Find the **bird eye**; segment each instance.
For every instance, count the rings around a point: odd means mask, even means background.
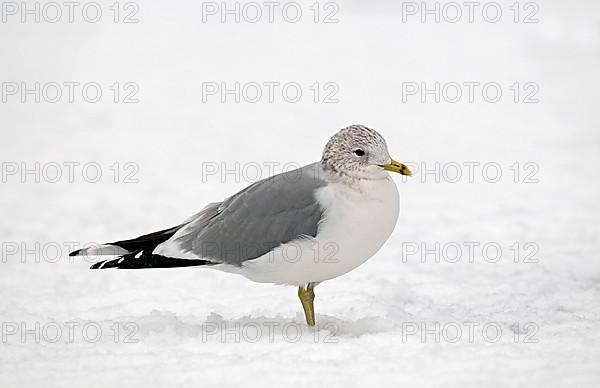
[[[361,149],[356,149],[355,151],[354,149],[354,154],[358,156],[364,156],[365,154],[365,152]]]

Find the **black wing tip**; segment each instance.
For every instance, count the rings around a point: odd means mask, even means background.
[[[80,249],[75,251],[74,251],[70,253],[69,252],[69,256],[78,256],[82,250]]]
[[[201,259],[184,259],[167,257],[159,255],[154,255],[150,254],[135,258],[135,253],[113,259],[105,260],[94,263],[89,269],[107,269],[111,268],[122,269],[141,269],[187,267],[213,265],[214,263]]]
[[[124,259],[121,257],[119,257],[115,259],[102,260],[93,264],[90,268],[91,269],[100,269],[115,268],[119,268],[119,263]]]
[[[92,269],[100,269],[102,265],[106,261],[101,261],[96,263],[95,263],[89,268]]]

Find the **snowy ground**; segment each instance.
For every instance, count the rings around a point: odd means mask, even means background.
[[[65,94],[56,104],[8,95],[0,105],[2,180],[0,192],[2,259],[0,274],[0,314],[2,325],[0,380],[1,387],[253,385],[352,386],[362,384],[425,386],[598,386],[600,379],[600,250],[598,165],[600,161],[599,119],[600,7],[597,2],[539,1],[538,24],[513,23],[512,1],[500,1],[504,16],[499,23],[486,23],[476,11],[474,23],[420,22],[417,14],[403,23],[401,2],[338,1],[337,23],[313,23],[312,2],[300,2],[304,14],[298,23],[286,23],[277,12],[275,23],[220,22],[217,15],[203,23],[201,2],[139,2],[138,24],[113,23],[110,2],[99,2],[104,12],[99,23],[86,23],[77,12],[74,23],[20,22],[17,15],[0,24],[0,75],[5,83],[98,82],[104,94],[98,104],[86,103],[79,93],[70,104]],[[320,330],[306,328],[294,288],[256,284],[236,276],[203,269],[131,271],[88,271],[89,262],[67,258],[69,247],[130,237],[179,223],[207,203],[224,198],[254,181],[255,169],[223,176],[206,174],[206,167],[277,163],[304,164],[318,159],[324,143],[338,128],[361,122],[380,130],[397,160],[415,163],[420,168],[411,180],[396,179],[402,195],[402,216],[391,239],[373,259],[348,275],[318,286],[316,306]],[[474,102],[421,102],[418,95],[402,100],[402,82],[462,82],[499,83],[504,94],[497,104],[485,102],[479,90]],[[297,82],[304,92],[299,103],[288,103],[278,94],[273,102],[221,102],[218,95],[202,100],[202,83]],[[120,82],[120,100],[131,91],[124,83],[137,83],[139,104],[114,103],[111,85]],[[520,101],[530,92],[523,84],[536,82],[538,104],[513,103],[513,83],[520,82]],[[323,103],[326,82],[336,83],[338,103]],[[433,174],[422,175],[422,166],[432,170],[437,162],[446,168],[437,183]],[[103,175],[93,184],[94,171],[81,172],[85,163],[97,163]],[[495,184],[493,169],[481,174],[486,162],[501,168],[502,176]],[[39,184],[34,173],[22,175],[23,166],[31,169],[40,162]],[[65,163],[78,162],[71,183]],[[465,163],[478,163],[471,183]],[[320,19],[336,10],[321,3]],[[320,82],[319,103],[309,87]],[[464,176],[452,184],[456,163]],[[441,250],[424,255],[422,247],[432,250],[438,242]],[[53,184],[56,168],[57,162],[63,175]],[[533,11],[521,8],[520,20]],[[495,246],[503,250],[496,261]],[[122,8],[120,18],[132,12]]]

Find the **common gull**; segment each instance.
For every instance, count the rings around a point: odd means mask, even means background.
[[[374,130],[361,125],[352,125],[338,132],[327,142],[320,161],[257,182],[221,202],[212,203],[179,225],[132,239],[114,242],[72,252],[71,256],[111,255],[118,257],[96,262],[91,269],[115,268],[124,269],[159,268],[200,266],[239,274],[255,282],[292,285],[298,287],[298,294],[309,326],[315,325],[314,300],[314,289],[320,282],[338,277],[361,265],[379,250],[392,233],[399,215],[399,192],[388,171],[411,176],[410,168],[390,158],[385,139]]]

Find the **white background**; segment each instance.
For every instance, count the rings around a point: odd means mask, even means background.
[[[465,6],[459,23],[403,15],[401,1],[338,1],[337,23],[323,23],[325,1],[321,3],[320,23],[313,22],[312,2],[300,2],[303,13],[299,23],[285,22],[278,7],[271,24],[266,14],[256,23],[203,15],[202,2],[138,2],[137,24],[114,23],[111,2],[98,2],[104,13],[98,23],[85,22],[78,7],[70,24],[66,12],[57,24],[10,16],[0,24],[0,81],[22,83],[98,82],[104,94],[98,103],[87,103],[78,92],[70,104],[65,94],[57,104],[13,95],[0,104],[0,158],[4,172],[10,166],[33,168],[40,162],[39,184],[34,174],[4,174],[0,189],[2,260],[0,272],[0,313],[4,336],[0,348],[0,386],[64,386],[233,385],[351,386],[360,384],[432,386],[597,386],[600,338],[599,190],[598,73],[600,62],[600,7],[596,1],[537,1],[539,23],[513,22],[512,1],[498,2],[504,14],[497,24],[484,21],[479,5],[470,24]],[[462,178],[455,183],[418,172],[410,181],[397,176],[403,210],[395,232],[382,250],[363,267],[317,287],[316,309],[321,331],[307,330],[294,288],[253,283],[237,276],[199,268],[133,271],[90,271],[84,258],[69,259],[66,244],[114,241],[176,225],[209,202],[221,200],[251,183],[255,174],[203,175],[205,167],[272,163],[301,165],[318,160],[326,140],[338,130],[357,122],[382,132],[395,159],[433,168],[437,162],[463,165]],[[270,104],[265,96],[258,103],[209,96],[203,103],[202,83],[297,82],[304,90],[298,103],[287,103],[278,93]],[[414,96],[402,101],[402,83],[497,82],[504,91],[499,103],[485,102],[479,89],[472,104],[465,95],[457,104]],[[494,242],[502,247],[502,257],[494,264],[477,248],[471,263],[465,247],[457,263],[447,263],[440,254],[405,256],[406,244],[435,245]],[[110,84],[136,82],[138,104],[114,103]],[[538,104],[515,103],[509,85],[536,82]],[[337,103],[314,103],[311,84],[338,84]],[[52,344],[50,332],[21,336],[21,328],[34,329],[36,322],[48,329],[53,322],[64,327],[61,338]],[[123,327],[115,344],[112,324],[134,323],[138,343],[125,343]],[[497,184],[483,179],[481,166],[492,161],[503,169]],[[96,344],[82,337],[81,327],[87,323],[99,324],[103,334]],[[96,162],[104,174],[98,183],[89,183],[80,166]],[[489,323],[502,329],[498,343],[485,339],[480,328]],[[463,327],[461,340],[436,328],[435,323]],[[527,241],[540,248],[532,263],[522,263]],[[412,325],[423,325],[441,335],[406,335]],[[536,183],[523,183],[527,162],[537,165]],[[292,322],[303,331],[295,343],[281,327]],[[137,165],[136,183],[124,183],[127,162]],[[263,335],[254,343],[243,329],[259,324]],[[51,184],[56,173],[41,168],[52,163],[62,165],[62,178]],[[473,182],[469,182],[465,162],[478,162]],[[78,162],[72,183],[63,163]],[[80,324],[70,342],[65,322]],[[521,259],[517,264],[509,247],[519,242]],[[230,335],[206,333],[223,323]],[[479,324],[470,340],[465,322]],[[518,162],[521,173],[517,183],[510,167]],[[118,184],[110,167],[119,162]],[[267,325],[279,325],[270,340]],[[17,325],[19,332],[10,336],[6,332]]]

